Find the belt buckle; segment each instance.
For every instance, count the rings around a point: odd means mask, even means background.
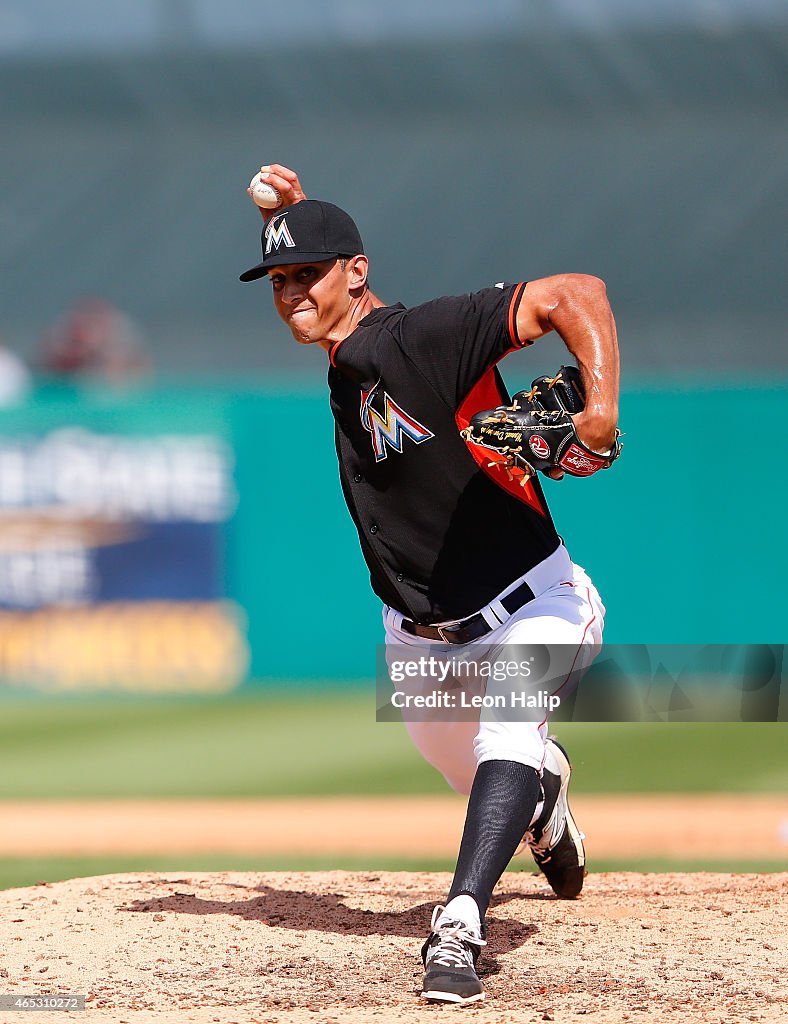
[[[444,634],[444,630],[451,631],[455,631],[460,628],[461,622],[456,622],[449,625],[441,626],[436,626],[437,631],[443,642],[452,643],[453,641]]]

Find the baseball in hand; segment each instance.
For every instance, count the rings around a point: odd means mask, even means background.
[[[276,209],[281,205],[282,201],[279,191],[271,185],[265,182],[260,179],[260,171],[252,179],[249,186],[253,200],[258,207],[265,209]]]

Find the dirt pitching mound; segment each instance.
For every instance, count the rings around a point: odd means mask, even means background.
[[[787,874],[751,875],[707,874],[591,874],[582,898],[571,903],[555,899],[540,876],[509,872],[498,887],[488,918],[490,940],[479,964],[487,992],[487,1003],[461,1008],[420,1004],[417,995],[421,977],[419,954],[432,909],[448,888],[449,875],[409,873],[188,873],[111,875],[0,892],[0,992],[23,995],[67,993],[87,995],[87,1021],[138,1024],[150,1021],[288,1024],[357,1024],[436,1020],[435,1014],[458,1013],[482,1024],[551,1020],[603,1024],[648,1021],[715,1024],[788,1020],[785,965],[788,960]],[[0,1011],[2,1023],[21,1020],[19,1012]],[[51,1014],[26,1013],[25,1021],[52,1020]]]

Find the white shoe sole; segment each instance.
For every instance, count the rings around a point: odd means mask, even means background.
[[[438,991],[422,992],[420,998],[430,1001],[435,1001],[457,1003],[462,1003],[462,1004],[480,1001],[484,1001],[486,993],[483,991],[475,995],[468,997],[463,997],[455,993],[442,992]]]
[[[561,782],[559,793],[556,802],[556,808],[563,805],[564,811],[565,827],[575,847],[578,857],[578,865],[581,867],[585,866],[585,852],[583,844],[584,835],[576,825],[568,804],[568,787],[571,779],[572,767],[567,756],[556,741],[551,736],[545,741],[551,745],[551,755],[555,760]],[[515,851],[513,857],[518,857],[531,847],[527,838],[524,838]]]
[[[562,804],[564,809],[565,827],[577,852],[578,858],[578,866],[585,867],[585,852],[583,843],[584,835],[577,827],[569,807],[567,793],[572,771],[571,765],[566,754],[562,750],[558,743],[548,738],[552,751],[552,755],[558,763],[562,782],[556,804]]]

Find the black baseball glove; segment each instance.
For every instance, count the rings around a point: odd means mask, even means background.
[[[577,435],[571,416],[582,411],[585,405],[584,391],[579,371],[575,366],[562,366],[554,377],[542,376],[534,380],[530,391],[521,391],[514,396],[510,405],[478,413],[472,417],[469,427],[461,432],[465,441],[497,453],[504,464],[518,467],[530,475],[537,470],[544,472],[559,469],[571,475],[584,477],[611,466],[621,451],[618,429],[612,450],[606,455],[601,455],[588,448]]]

